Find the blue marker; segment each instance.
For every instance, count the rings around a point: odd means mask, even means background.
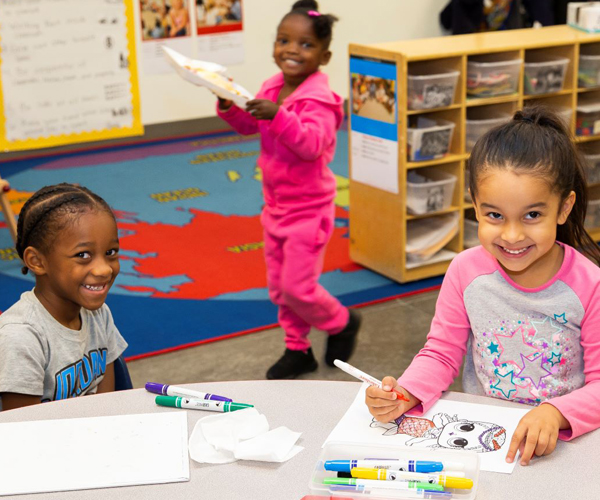
[[[369,459],[367,460],[339,460],[325,461],[324,466],[325,470],[345,472],[350,472],[354,468],[362,468],[383,469],[395,471],[416,472],[426,473],[441,472],[444,468],[444,463],[436,461],[422,461],[391,459]]]
[[[186,398],[201,399],[221,401],[232,402],[232,399],[217,395],[193,390],[191,389],[163,384],[149,382],[144,385],[147,391],[157,394],[169,396],[176,396]]]

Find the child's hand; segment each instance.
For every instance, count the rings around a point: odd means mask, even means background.
[[[397,381],[394,377],[386,376],[382,381],[382,388],[371,386],[367,388],[365,401],[371,414],[379,421],[386,423],[394,420],[420,403],[420,401],[403,388],[397,385]],[[400,399],[393,389],[395,389],[403,394],[408,400],[408,402]]]
[[[560,411],[550,404],[541,404],[541,405],[529,411],[520,421],[513,435],[506,458],[507,463],[512,463],[518,449],[520,453],[520,465],[528,465],[535,451],[536,456],[550,455],[555,449],[558,437],[558,433],[560,429],[567,429],[571,426]]]
[[[227,111],[233,105],[233,101],[220,98],[219,96],[218,98],[219,106],[219,110],[223,111]]]
[[[246,111],[253,115],[256,118],[260,120],[269,120],[274,118],[280,106],[270,100],[264,99],[255,99],[247,102],[246,105]]]

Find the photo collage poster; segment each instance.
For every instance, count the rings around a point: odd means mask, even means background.
[[[397,71],[396,64],[392,62],[352,56],[350,60],[350,102],[351,175],[351,179],[395,194],[399,194],[398,171],[398,140]]]
[[[192,59],[213,62],[226,66],[243,63],[244,58],[243,35],[243,0],[137,0],[141,29],[141,42],[142,72],[147,75],[172,73],[172,69],[163,54],[162,46],[166,46]]]

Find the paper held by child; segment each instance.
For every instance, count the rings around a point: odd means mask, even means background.
[[[170,63],[182,78],[196,85],[202,86],[208,89],[220,98],[233,101],[239,107],[244,109],[247,101],[255,98],[251,93],[225,76],[226,68],[218,64],[210,62],[197,60],[189,58],[181,54],[166,46],[162,46],[165,55]]]
[[[421,416],[405,415],[390,423],[380,423],[371,416],[365,403],[365,393],[367,385],[363,384],[351,406],[323,444],[335,441],[374,444],[393,444],[399,446],[431,449],[472,450],[480,454],[480,470],[493,472],[512,473],[516,462],[506,463],[505,459],[512,436],[520,420],[532,407],[515,408],[442,400],[437,401],[428,412]]]

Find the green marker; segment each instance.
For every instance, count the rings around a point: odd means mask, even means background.
[[[323,483],[330,485],[339,485],[361,487],[370,489],[373,488],[401,490],[416,490],[418,489],[434,491],[444,491],[443,485],[433,484],[414,481],[402,481],[396,482],[350,478],[324,478]]]
[[[186,398],[181,397],[158,395],[155,399],[156,404],[161,406],[192,409],[199,410],[204,410],[222,412],[230,412],[254,407],[253,405],[226,401],[221,401]]]

